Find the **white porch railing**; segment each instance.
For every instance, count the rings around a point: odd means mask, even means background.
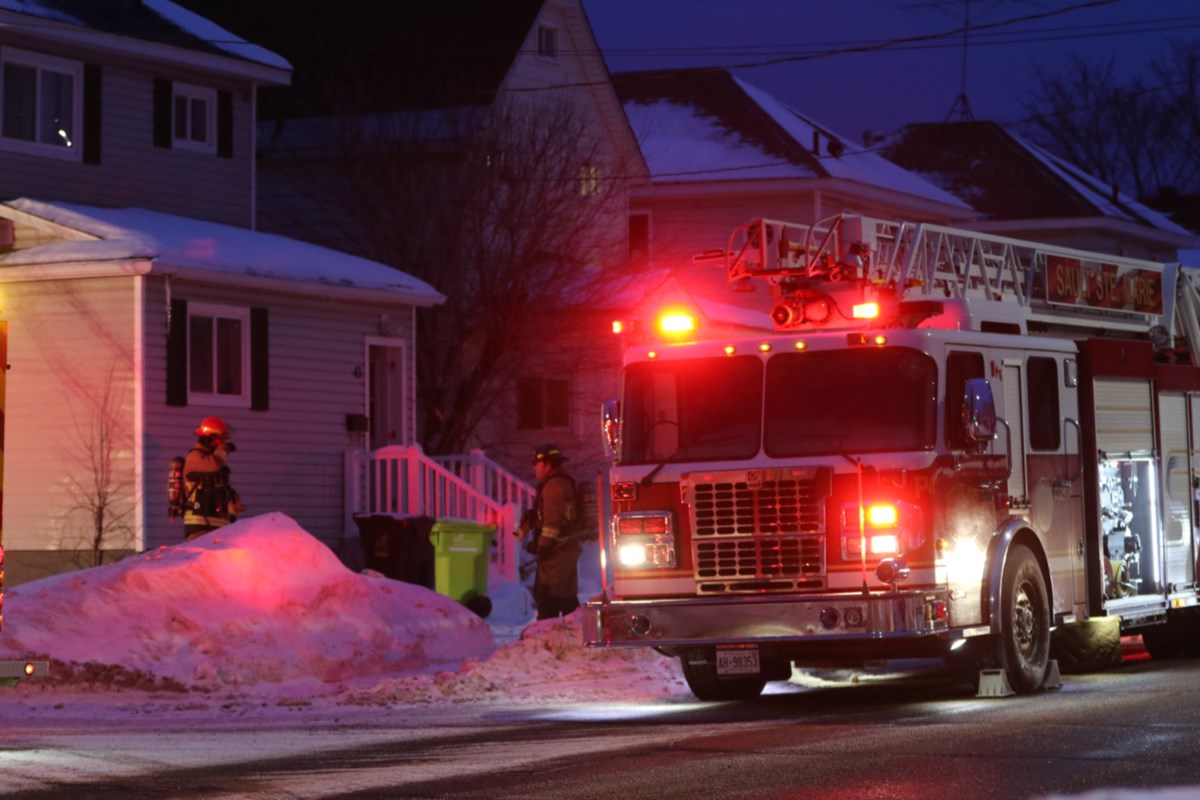
[[[419,445],[389,446],[372,452],[347,451],[345,461],[346,511],[343,531],[346,536],[358,535],[353,517],[358,514],[383,515],[399,517],[427,516],[437,519],[457,519],[498,525],[496,545],[491,557],[494,570],[507,579],[516,579],[521,542],[514,534],[524,509],[531,508],[536,493],[534,487],[512,475],[477,450],[465,456],[426,456]]]

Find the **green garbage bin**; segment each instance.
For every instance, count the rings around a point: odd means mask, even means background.
[[[481,617],[485,619],[493,608],[487,595],[488,555],[498,528],[496,524],[484,524],[463,520],[443,519],[434,523],[430,535],[435,554],[435,591],[461,603]]]

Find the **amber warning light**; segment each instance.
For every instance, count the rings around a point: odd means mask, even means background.
[[[660,315],[657,326],[660,332],[669,336],[680,336],[695,332],[698,326],[696,318],[686,312],[672,311]]]

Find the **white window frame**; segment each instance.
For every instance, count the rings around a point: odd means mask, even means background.
[[[537,27],[536,32],[535,51],[538,58],[552,62],[558,62],[560,49],[560,31],[557,26],[544,23],[540,23]]]
[[[173,83],[171,103],[171,131],[173,148],[208,153],[216,153],[216,117],[217,93],[216,89],[181,83]],[[177,104],[182,97],[188,110],[188,115],[184,122],[185,129],[190,133],[192,125],[191,108],[192,101],[201,101],[205,102],[204,125],[206,139],[202,141],[193,139],[189,136],[181,137],[177,134]]]
[[[251,404],[251,359],[250,338],[251,316],[249,308],[203,303],[188,303],[187,338],[188,369],[187,374],[189,405],[198,404],[243,408],[249,408]],[[236,395],[218,393],[215,389],[211,392],[199,392],[192,389],[192,371],[194,367],[194,357],[192,345],[192,321],[193,317],[207,317],[216,319],[235,319],[241,322],[241,393]],[[214,340],[212,347],[215,362],[209,366],[215,371],[216,344]],[[215,337],[216,327],[215,323],[213,327]],[[216,383],[214,374],[214,388]]]
[[[11,48],[0,48],[0,149],[32,155],[49,157],[78,162],[82,161],[83,115],[83,66],[82,62]],[[35,132],[33,141],[5,137],[3,130],[4,87],[3,76],[4,66],[10,63],[37,69],[37,85],[35,100]],[[40,142],[40,132],[36,127],[41,123],[37,106],[41,103],[40,90],[43,72],[50,72],[69,75],[72,79],[71,111],[75,130],[71,132],[73,138],[67,146],[53,145]]]

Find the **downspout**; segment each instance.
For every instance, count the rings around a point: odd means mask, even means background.
[[[135,515],[133,548],[135,552],[145,552],[147,516],[146,502],[147,496],[146,488],[144,417],[145,411],[145,316],[147,309],[145,303],[145,275],[138,274],[133,277],[133,298],[135,312],[133,316],[133,409],[134,501],[137,511]]]

